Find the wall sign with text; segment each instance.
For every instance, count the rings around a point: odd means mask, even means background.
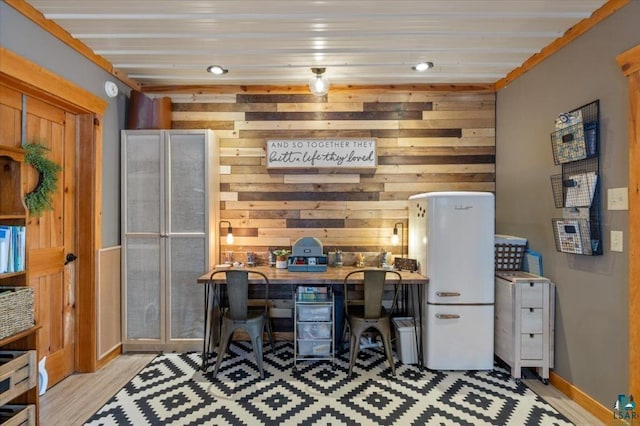
[[[290,140],[267,140],[267,168],[349,168],[362,168],[371,169],[377,166],[376,140],[372,138],[364,138],[362,139],[312,139]]]

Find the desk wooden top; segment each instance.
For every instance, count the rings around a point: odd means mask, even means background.
[[[328,267],[326,272],[304,272],[292,271],[265,266],[241,268],[244,270],[262,272],[268,277],[270,284],[305,285],[341,285],[346,275],[350,272],[362,268],[346,267]],[[419,285],[428,284],[428,278],[423,276],[416,272],[403,271],[399,271],[402,278],[402,284]],[[213,283],[218,284],[225,284],[225,274],[219,274],[211,281],[210,276],[214,269],[197,278],[197,282],[201,284]],[[263,282],[261,278],[255,274],[249,274],[249,282],[258,284]],[[395,274],[388,274],[388,282],[393,283],[398,281]],[[357,282],[359,276],[355,274],[353,282]],[[229,268],[223,268],[220,270],[229,270]],[[367,269],[376,269],[374,268],[364,268]]]

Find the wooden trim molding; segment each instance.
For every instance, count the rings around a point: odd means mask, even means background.
[[[182,85],[178,86],[168,85],[158,85],[156,86],[144,86],[141,91],[145,93],[198,94],[236,94],[240,93],[255,94],[309,94],[309,88],[305,85],[277,86],[267,85],[250,85],[246,86],[234,85]],[[391,91],[426,92],[459,92],[494,93],[494,83],[462,84],[442,84],[409,84],[387,85],[331,85],[331,93],[353,92],[362,91],[369,94],[384,93]]]
[[[96,180],[100,180],[101,174],[97,174],[102,159],[97,158],[98,147],[101,143],[101,117],[97,118],[90,115],[79,116],[78,124],[79,134],[78,161],[81,166],[78,172],[78,199],[82,201],[82,207],[78,214],[78,258],[83,260],[77,271],[77,282],[92,285],[77,285],[76,296],[76,329],[78,338],[76,348],[76,371],[81,372],[94,372],[97,368],[97,308],[96,303],[98,296],[98,276],[97,259],[99,247],[98,243],[99,223],[100,213],[97,200],[101,199],[101,194],[96,192]]]
[[[43,100],[51,102],[71,112],[78,113],[85,113],[89,112],[103,114],[107,107],[108,103],[90,92],[70,82],[35,63],[28,60],[5,48],[0,46],[0,75],[12,84],[13,88],[35,96]]]
[[[627,4],[630,0],[610,0],[599,8],[588,18],[586,18],[570,28],[560,37],[545,47],[539,52],[533,55],[528,59],[519,67],[513,70],[505,77],[494,83],[495,91],[499,91],[518,78],[573,41],[603,20]]]
[[[629,77],[630,87],[630,115],[629,166],[629,276],[629,328],[630,364],[629,368],[630,374],[630,394],[640,395],[640,179],[638,175],[638,169],[640,165],[640,71]]]
[[[551,384],[578,404],[605,424],[610,424],[613,418],[613,412],[563,378],[551,370],[549,380]]]
[[[640,45],[638,45],[633,48],[617,56],[616,60],[622,71],[625,76],[629,76],[640,71]]]
[[[638,172],[640,165],[640,44],[619,55],[616,59],[623,73],[628,77],[629,87],[629,205],[628,219],[629,223],[629,363],[629,393],[636,396],[640,395],[640,176]]]

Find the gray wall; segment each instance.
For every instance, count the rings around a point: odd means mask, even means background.
[[[606,189],[628,186],[628,85],[615,60],[616,55],[640,43],[640,2],[634,1],[497,93],[497,195],[496,232],[527,237],[531,248],[542,253],[544,274],[557,284],[556,315],[555,372],[609,408],[619,393],[627,393],[629,384],[628,297],[628,211],[606,211]],[[549,176],[560,173],[562,167],[554,165],[549,136],[554,129],[554,120],[559,113],[575,109],[596,99],[600,99],[601,137],[600,176],[604,249],[603,256],[582,256],[556,252],[551,222],[552,217],[562,217],[562,209],[555,209]],[[624,253],[610,252],[610,230],[624,231]]]
[[[2,1],[0,1],[0,45],[41,66],[59,75],[110,103],[103,118],[103,208],[102,243],[103,247],[118,245],[120,240],[120,200],[119,196],[120,174],[119,170],[120,158],[119,142],[120,138],[120,131],[125,125],[127,99],[130,89],[106,72],[53,37]],[[120,92],[117,98],[109,99],[104,92],[104,83],[107,79],[118,83]]]

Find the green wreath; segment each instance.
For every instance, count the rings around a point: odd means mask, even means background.
[[[39,174],[38,178],[38,182],[35,188],[25,196],[25,202],[30,215],[40,217],[44,211],[53,209],[52,202],[52,194],[57,190],[58,172],[63,168],[45,156],[45,154],[49,149],[43,145],[38,143],[30,143],[23,146],[25,153],[25,163],[35,168]]]

